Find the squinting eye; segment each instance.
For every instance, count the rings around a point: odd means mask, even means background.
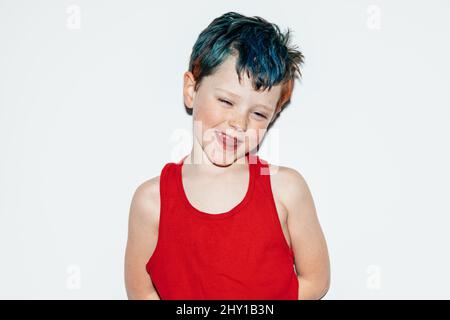
[[[255,114],[266,119],[268,118],[264,115],[256,112],[255,112]]]
[[[221,102],[223,102],[227,104],[232,105],[230,102],[222,99],[217,99]]]
[[[232,105],[232,103],[226,100],[218,98],[218,102],[219,101],[226,104],[231,105]],[[267,119],[267,116],[263,114],[256,112],[254,113],[259,117],[266,119]]]

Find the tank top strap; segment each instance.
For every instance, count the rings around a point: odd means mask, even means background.
[[[269,165],[267,161],[260,158],[258,155],[254,155],[256,162],[254,166],[255,174],[255,184],[256,184],[255,188],[257,192],[262,192],[266,199],[272,199],[273,195],[271,186],[270,175]]]
[[[160,190],[160,226],[163,225],[162,230],[165,224],[164,221],[171,218],[167,216],[167,212],[169,212],[173,206],[178,200],[178,196],[176,183],[177,179],[177,164],[180,162],[167,162],[164,166],[160,174],[160,182],[159,186]]]
[[[149,271],[152,265],[159,254],[161,243],[165,243],[170,236],[168,229],[171,223],[173,218],[170,213],[177,201],[178,197],[175,181],[176,181],[176,170],[177,162],[167,162],[161,170],[159,180],[160,206],[159,215],[158,236],[158,240],[154,252],[146,264],[147,271]]]
[[[176,190],[172,181],[174,181],[175,177],[175,169],[176,165],[172,162],[167,162],[164,166],[160,174],[160,182],[159,187],[160,193],[160,225],[165,223],[161,223],[161,221],[166,219],[166,212],[170,206],[170,203],[176,200]]]
[[[268,181],[270,175],[269,164],[266,160],[262,159],[257,155],[253,155],[255,156],[251,156],[256,160],[253,160],[255,164],[256,177],[260,182],[267,183],[271,181],[269,179]]]
[[[161,201],[164,199],[168,199],[176,195],[174,193],[173,183],[171,183],[175,177],[175,163],[171,162],[167,162],[169,163],[166,163],[161,171],[160,178],[160,195]]]
[[[268,200],[269,199],[271,203],[273,198],[274,197],[271,182],[271,173],[269,167],[269,162],[263,159],[261,159],[258,155],[257,160],[258,160],[258,164],[256,167],[256,171],[257,171],[256,175],[257,189],[265,194]]]
[[[279,238],[281,244],[284,248],[291,260],[294,258],[294,254],[291,248],[284,237],[281,224],[276,206],[275,200],[275,196],[273,190],[271,179],[271,175],[275,173],[271,172],[270,173],[269,162],[265,160],[258,157],[258,168],[256,176],[256,192],[262,192],[263,198],[264,198],[263,202],[267,204],[267,210],[263,211],[268,217],[272,221],[273,231],[275,237]]]
[[[266,199],[272,199],[273,195],[271,186],[269,162],[259,157],[259,155],[255,154],[254,155],[249,153],[248,159],[253,176],[255,187],[255,193],[262,192],[266,197]]]

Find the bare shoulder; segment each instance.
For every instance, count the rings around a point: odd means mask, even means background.
[[[308,199],[311,195],[310,190],[307,183],[305,179],[301,173],[295,169],[285,166],[278,166],[273,164],[269,164],[269,168],[271,179],[272,188],[276,190],[276,194],[282,204],[288,209],[293,207],[299,201]]]
[[[145,181],[138,186],[135,191],[132,198],[129,216],[128,231],[128,237],[125,256],[125,281],[127,293],[129,299],[158,299],[159,297],[147,272],[145,267],[155,249],[158,237],[159,215],[159,176]]]
[[[160,176],[156,176],[141,183],[136,189],[132,198],[130,214],[130,219],[134,219],[148,226],[149,222],[153,226],[157,227],[159,220],[160,194],[159,188]]]
[[[269,171],[273,174],[272,178],[273,183],[277,186],[279,195],[288,213],[287,225],[291,242],[291,247],[294,254],[294,259],[295,269],[298,276],[301,289],[303,284],[303,290],[299,291],[299,300],[320,299],[326,294],[330,285],[330,264],[326,240],[319,221],[313,199],[308,185],[302,174],[293,168],[269,165]]]

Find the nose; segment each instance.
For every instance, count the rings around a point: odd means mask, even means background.
[[[247,130],[247,123],[246,116],[243,114],[236,112],[235,112],[231,119],[229,121],[229,126],[233,128],[235,130],[239,132],[239,131],[243,133]]]

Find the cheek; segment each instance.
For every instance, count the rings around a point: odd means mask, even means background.
[[[195,115],[194,120],[202,122],[204,126],[214,126],[224,121],[225,117],[225,113],[220,108],[216,106],[211,102],[205,101],[206,102],[201,101],[198,106]]]
[[[226,116],[223,111],[219,107],[214,105],[210,102],[204,101],[199,101],[195,108],[193,116],[194,126],[194,133],[197,139],[202,145],[206,145],[211,143],[215,141],[216,137],[214,132],[217,127],[220,127],[225,120]]]

